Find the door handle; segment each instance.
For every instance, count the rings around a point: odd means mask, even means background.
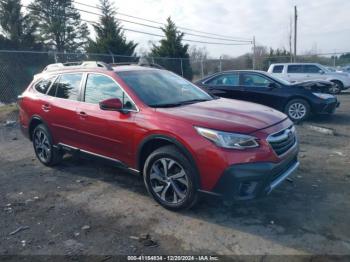
[[[50,111],[51,107],[49,104],[46,104],[42,105],[42,109],[45,113],[46,112]]]
[[[84,111],[80,111],[79,113],[78,111],[78,115],[83,118],[86,118],[88,116]]]

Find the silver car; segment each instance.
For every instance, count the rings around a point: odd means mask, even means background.
[[[343,90],[350,88],[350,74],[343,72],[335,72],[330,70],[326,67],[320,64],[316,63],[281,63],[277,64],[271,64],[268,70],[268,73],[277,76],[286,80],[293,83],[296,82],[301,82],[311,80],[324,80],[332,82],[334,84],[330,90],[331,93],[335,94],[339,94]]]

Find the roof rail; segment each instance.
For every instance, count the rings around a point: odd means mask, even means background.
[[[45,67],[43,71],[54,71],[62,69],[82,68],[103,68],[107,70],[112,70],[111,64],[110,66],[109,64],[99,61],[77,61],[77,62],[57,63],[51,64]]]
[[[43,72],[47,72],[60,70],[64,69],[93,68],[103,68],[107,70],[113,70],[113,66],[134,65],[153,68],[163,69],[165,68],[158,64],[139,61],[140,62],[124,62],[107,64],[107,63],[99,61],[74,61],[76,62],[56,63],[47,65],[44,69]]]
[[[136,65],[146,67],[156,68],[161,69],[165,69],[165,68],[158,64],[152,63],[144,62],[138,61],[140,62],[128,62],[112,63],[108,65],[113,66],[121,66],[132,65]]]

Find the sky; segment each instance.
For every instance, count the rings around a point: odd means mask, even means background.
[[[348,10],[350,10],[350,0],[344,0],[235,0],[213,0],[207,1],[201,0],[111,0],[119,12],[165,23],[167,17],[171,16],[176,25],[206,32],[237,38],[247,38],[251,39],[255,36],[257,44],[275,48],[288,48],[288,38],[290,21],[296,4],[298,8],[298,53],[302,54],[312,50],[321,53],[339,52],[350,51],[350,19]],[[211,57],[217,58],[222,55],[237,56],[250,51],[252,46],[229,46],[189,43],[200,47],[205,46]],[[125,32],[127,38],[139,43],[138,51],[150,49],[150,42],[157,43],[161,38],[132,32]],[[163,34],[160,30],[122,22],[122,25],[126,28],[157,34]],[[83,19],[97,21],[98,16],[81,12]],[[220,42],[220,40],[199,38],[189,35],[184,38],[211,42]],[[96,6],[99,0],[74,0],[78,2]],[[94,12],[99,10],[75,4],[78,8]],[[147,23],[122,16],[117,17],[143,23]],[[31,2],[26,0],[22,3]],[[148,23],[154,26],[156,24]]]

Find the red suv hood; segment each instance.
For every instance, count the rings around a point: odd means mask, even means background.
[[[209,101],[192,104],[179,107],[169,108],[158,108],[157,111],[165,114],[173,118],[185,120],[190,122],[194,125],[223,131],[243,133],[248,134],[274,125],[286,119],[287,115],[268,107],[253,103],[236,100],[222,98]]]

